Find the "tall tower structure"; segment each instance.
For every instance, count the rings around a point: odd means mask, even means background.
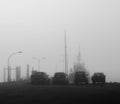
[[[81,61],[81,57],[80,50],[80,45],[79,48],[77,59],[77,61],[80,65]]]
[[[29,71],[30,67],[28,63],[27,68],[26,76],[28,80],[29,78]]]
[[[64,36],[65,48],[65,73],[68,74],[68,65],[67,52],[67,46],[66,35],[66,31],[64,29]]]
[[[8,82],[12,81],[11,80],[11,67],[9,65],[7,71],[8,69]]]
[[[80,50],[80,46],[79,49],[77,57],[77,61],[74,65],[74,69],[75,73],[77,71],[82,71],[86,72],[86,70],[84,62],[81,62],[81,57]]]
[[[16,68],[16,81],[19,81],[21,78],[21,68],[22,67],[18,66]]]

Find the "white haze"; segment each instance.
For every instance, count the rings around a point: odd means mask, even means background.
[[[80,46],[81,55],[82,59],[85,63],[85,65],[91,76],[95,72],[104,72],[107,77],[107,81],[116,81],[120,82],[120,0],[1,0],[0,3],[0,80],[3,81],[3,68],[7,67],[7,63],[8,57],[11,53],[19,51],[23,51],[24,53],[15,55],[11,57],[10,64],[12,67],[16,67],[18,65],[22,65],[22,74],[24,77],[26,73],[25,69],[27,64],[30,64],[30,68],[34,66],[37,70],[37,61],[32,59],[32,57],[38,57],[36,58],[46,57],[46,59],[41,61],[41,71],[44,71],[51,75],[52,75],[57,71],[64,71],[64,29],[66,29],[67,33],[68,57],[69,69],[74,65],[72,64],[76,61],[76,57],[78,53],[79,47]]]

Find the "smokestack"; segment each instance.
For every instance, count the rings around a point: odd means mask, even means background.
[[[30,67],[28,63],[27,67],[27,71],[26,76],[28,80],[29,78],[29,69]]]
[[[11,82],[11,66],[8,66],[8,70],[7,68],[8,72],[8,82]]]
[[[16,81],[19,81],[21,78],[21,68],[22,67],[18,66],[16,68]]]

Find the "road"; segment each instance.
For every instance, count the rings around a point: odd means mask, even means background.
[[[45,103],[51,104],[55,103],[56,104],[63,104],[63,103],[67,104],[71,103],[76,104],[82,103],[80,104],[89,103],[105,103],[112,102],[114,103],[118,101],[120,102],[120,84],[114,85],[109,85],[109,84],[104,86],[94,85],[79,86],[67,85],[69,86],[55,85],[57,86],[50,85],[48,86],[32,85],[29,83],[11,83],[7,84],[7,83],[5,84],[0,84],[0,103],[3,104],[47,104]]]

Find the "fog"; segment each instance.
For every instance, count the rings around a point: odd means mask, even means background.
[[[30,68],[34,67],[37,70],[38,65],[37,60],[32,59],[32,57],[36,57],[41,59],[40,66],[40,70],[46,72],[52,76],[56,71],[64,71],[64,30],[66,30],[67,38],[67,43],[68,61],[69,69],[71,68],[76,60],[78,52],[80,47],[81,56],[82,60],[85,64],[85,65],[91,76],[95,72],[104,72],[107,78],[107,81],[116,81],[120,82],[120,12],[119,14],[120,8],[120,0],[18,0],[2,0],[0,3],[0,81],[3,81],[3,68],[7,66],[8,56],[14,52],[23,51],[23,53],[15,55],[11,57],[10,62],[11,67],[15,67],[21,64],[22,70],[22,76],[25,76],[26,71],[26,65],[30,63]],[[46,59],[42,61],[42,57],[46,57]]]

